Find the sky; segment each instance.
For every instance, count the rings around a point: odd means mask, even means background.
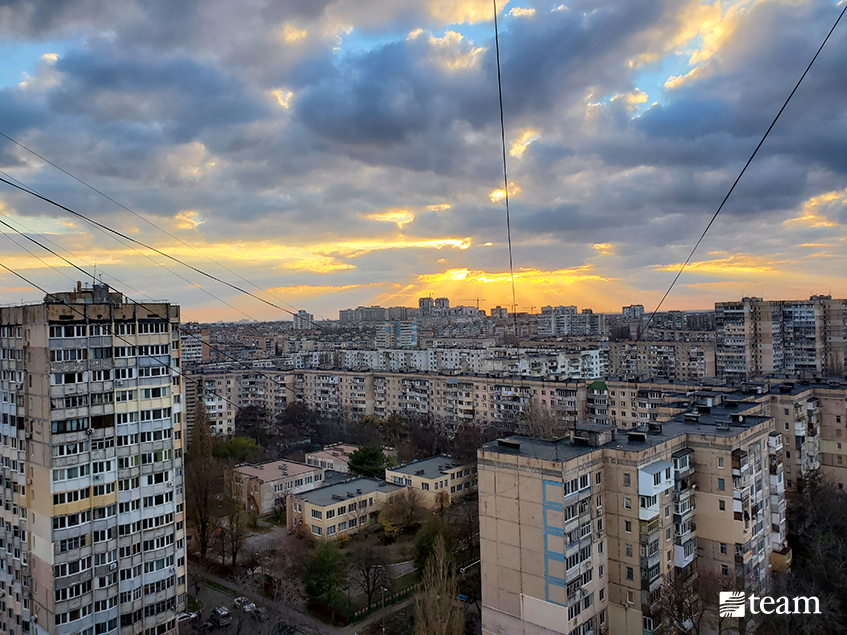
[[[488,0],[126,0],[0,0],[0,131],[136,212],[132,214],[0,136],[0,170],[46,196],[286,308],[336,319],[338,309],[360,305],[415,306],[422,295],[449,296],[452,304],[511,305],[492,6]],[[515,286],[519,311],[563,304],[614,312],[631,303],[654,307],[842,9],[834,0],[679,1],[639,0],[511,1],[498,3]],[[847,297],[847,262],[847,21],[839,26],[666,301],[666,309],[708,309],[716,302],[753,295],[788,299],[824,293]],[[185,320],[287,319],[288,314],[211,281],[150,251],[117,241],[55,207],[0,183],[0,220],[60,247],[62,254],[135,300],[166,299],[181,304]],[[0,261],[50,291],[67,289],[83,274],[29,243],[32,256],[4,235],[0,241]],[[40,292],[6,272],[0,274],[0,303],[40,300]]]

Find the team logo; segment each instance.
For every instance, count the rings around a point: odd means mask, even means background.
[[[721,591],[719,599],[720,604],[719,609],[720,617],[744,617],[745,613],[746,597],[744,592],[736,592],[732,591],[726,592]]]

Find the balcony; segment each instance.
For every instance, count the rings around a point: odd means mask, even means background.
[[[657,515],[655,518],[647,520],[640,520],[639,525],[639,531],[641,535],[641,542],[649,541],[650,536],[661,529],[661,518]]]
[[[792,560],[792,551],[790,547],[785,547],[779,550],[775,550],[771,552],[769,561],[773,571],[786,572],[789,570]]]
[[[770,433],[768,440],[768,444],[769,454],[774,455],[782,451],[783,449],[782,436],[777,433]]]

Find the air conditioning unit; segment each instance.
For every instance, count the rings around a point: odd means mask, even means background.
[[[31,485],[33,483],[33,479],[31,478],[27,478],[26,480],[26,484],[29,485]]]
[[[88,428],[86,431],[86,433],[90,435],[93,434],[93,430],[92,428]]]
[[[121,387],[125,385],[125,381],[123,380],[117,380],[116,379],[115,384],[117,387]]]
[[[109,564],[109,569],[110,571],[114,571],[117,570],[117,563],[115,562]]]
[[[103,476],[100,474],[95,474],[93,478],[97,481],[102,480]]]
[[[167,487],[169,488],[173,488],[173,482],[169,481],[167,483]]]

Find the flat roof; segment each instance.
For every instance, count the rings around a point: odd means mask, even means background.
[[[612,449],[638,453],[664,443],[673,438],[689,434],[730,438],[738,435],[754,426],[772,419],[772,417],[744,415],[743,422],[731,421],[731,415],[745,411],[741,408],[727,407],[711,407],[711,413],[700,413],[698,421],[685,421],[685,413],[676,414],[671,420],[662,422],[652,422],[657,429],[661,425],[661,432],[650,430],[646,425],[633,428],[617,428],[616,439],[599,446],[573,445],[570,438],[551,440],[535,439],[517,435],[484,444],[481,450],[504,454],[517,455],[557,462],[565,462],[604,449]],[[637,433],[638,440],[628,438],[631,432]],[[586,424],[577,424],[577,429]]]
[[[287,460],[280,460],[261,464],[250,464],[237,466],[233,469],[241,474],[264,481],[270,481],[277,480],[291,476],[314,471],[321,468],[303,463]]]
[[[437,456],[386,469],[387,472],[399,473],[409,475],[417,475],[427,479],[437,479],[445,473],[471,464],[464,464],[449,456]]]
[[[351,454],[359,449],[358,446],[347,444],[338,444],[330,446],[326,446],[321,450],[307,453],[306,456],[311,457],[338,458],[347,458]]]
[[[347,499],[369,494],[377,491],[390,492],[403,488],[403,486],[390,484],[380,480],[363,477],[359,477],[328,485],[295,495],[309,504],[322,507],[340,503]]]

